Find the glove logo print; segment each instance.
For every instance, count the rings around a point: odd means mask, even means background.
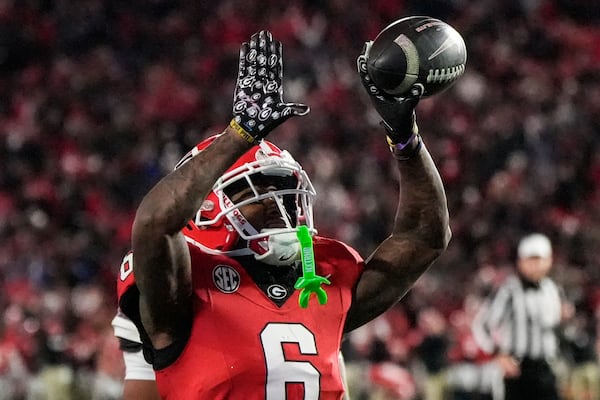
[[[273,54],[269,57],[269,66],[271,67],[275,66],[278,61],[278,59],[277,55]]]
[[[270,108],[265,108],[260,113],[259,112],[258,119],[262,121],[266,121],[270,116],[272,112],[272,109]]]
[[[272,82],[268,82],[265,88],[265,91],[268,93],[274,92],[278,89],[278,85],[276,82],[270,81]]]
[[[365,73],[367,72],[366,64],[365,59],[361,58],[359,60],[359,68],[360,72]],[[368,74],[365,78],[365,80],[370,80],[370,76],[369,78]]]
[[[247,111],[248,116],[252,118],[255,118],[257,116],[258,112],[254,107],[253,108],[249,108]]]
[[[239,84],[240,88],[250,88],[254,81],[254,78],[252,77],[247,77],[243,79],[242,79]],[[237,95],[239,96],[245,93],[243,91],[239,91],[241,92]]]
[[[242,100],[240,101],[238,101],[234,106],[234,112],[239,113],[243,111],[244,111],[245,107],[246,107],[246,103]]]

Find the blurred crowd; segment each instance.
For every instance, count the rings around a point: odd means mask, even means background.
[[[317,190],[316,223],[320,233],[349,242],[366,257],[388,233],[395,209],[398,179],[378,119],[360,85],[354,62],[364,43],[392,21],[406,15],[428,15],[447,21],[463,34],[469,52],[466,75],[449,91],[421,101],[418,108],[419,128],[440,169],[447,190],[453,238],[448,250],[399,304],[386,315],[350,335],[344,347],[353,399],[437,400],[430,387],[439,379],[453,391],[453,399],[475,399],[479,392],[494,396],[495,370],[473,342],[468,326],[480,302],[512,268],[516,242],[523,234],[538,230],[553,238],[556,263],[552,274],[578,312],[561,328],[564,344],[559,371],[566,396],[578,400],[572,374],[583,363],[598,364],[596,331],[600,315],[600,43],[600,8],[590,0],[427,0],[227,1],[0,0],[0,399],[118,400],[123,366],[109,323],[115,312],[115,283],[122,255],[128,250],[130,230],[137,203],[154,182],[170,170],[185,152],[204,137],[222,131],[230,117],[240,43],[257,30],[268,28],[283,44],[285,99],[310,104],[311,114],[282,124],[269,138],[292,153],[307,170]]]

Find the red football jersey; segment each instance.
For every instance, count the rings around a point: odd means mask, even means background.
[[[314,245],[317,273],[328,278],[332,284],[323,286],[328,295],[328,303],[322,306],[312,297],[307,309],[298,306],[298,290],[279,308],[255,283],[243,267],[234,259],[221,255],[208,254],[189,240],[192,259],[192,272],[195,295],[195,314],[190,338],[182,353],[174,363],[156,372],[156,379],[161,395],[168,400],[258,399],[263,400],[341,400],[344,391],[338,363],[338,357],[346,314],[351,302],[351,292],[363,268],[364,262],[354,250],[339,242],[315,236]],[[131,273],[120,285],[119,295],[129,288],[133,278]],[[285,287],[274,285],[272,295],[277,295]],[[122,275],[128,271],[126,267],[121,270]]]

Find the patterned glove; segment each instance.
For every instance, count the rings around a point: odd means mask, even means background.
[[[280,42],[272,39],[272,34],[267,31],[261,31],[252,35],[250,43],[244,42],[240,48],[238,76],[233,101],[233,117],[230,126],[249,142],[254,143],[261,140],[272,130],[292,116],[304,116],[311,110],[304,104],[283,102],[283,89],[282,85],[283,73],[282,47]]]
[[[409,97],[396,97],[388,95],[377,88],[368,74],[366,61],[372,41],[366,42],[361,53],[357,59],[357,68],[361,81],[367,92],[375,108],[383,119],[381,123],[387,131],[387,141],[393,154],[400,160],[408,159],[417,153],[421,146],[421,141],[418,131],[418,127],[416,123],[416,116],[414,110],[418,103],[423,93],[424,87],[420,84],[416,84],[411,88]]]

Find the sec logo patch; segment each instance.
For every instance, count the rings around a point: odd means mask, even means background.
[[[213,270],[212,274],[214,283],[217,288],[224,293],[232,293],[238,290],[240,286],[240,276],[238,272],[232,267],[225,265],[217,265]]]

